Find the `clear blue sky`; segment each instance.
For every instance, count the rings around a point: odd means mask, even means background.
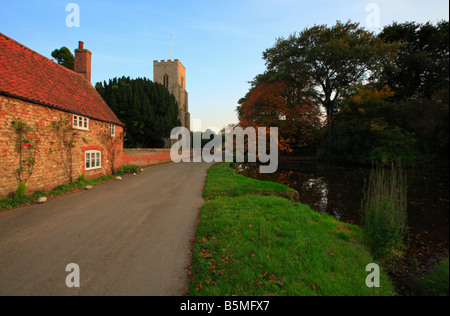
[[[211,127],[221,128],[230,123],[238,123],[235,111],[238,100],[245,95],[249,88],[248,82],[265,69],[261,52],[274,45],[276,37],[286,37],[316,24],[334,25],[337,20],[360,22],[362,26],[375,32],[379,30],[366,24],[367,16],[375,11],[366,12],[367,4],[376,3],[380,10],[380,28],[395,21],[435,22],[449,19],[449,0],[405,0],[333,1],[315,0],[174,0],[170,1],[140,0],[0,0],[0,32],[49,58],[54,49],[66,46],[73,51],[80,40],[85,42],[85,47],[93,52],[92,79],[93,83],[124,75],[134,78],[141,77],[153,78],[153,60],[170,59],[170,34],[173,34],[172,59],[179,59],[187,69],[186,81],[192,119],[202,119],[202,128]],[[66,5],[72,2],[78,4],[80,11],[80,27],[66,27]]]

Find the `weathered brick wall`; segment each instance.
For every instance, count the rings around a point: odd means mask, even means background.
[[[38,139],[39,143],[37,149],[36,162],[33,173],[27,184],[29,193],[40,190],[49,190],[61,184],[68,183],[69,179],[68,173],[63,168],[61,163],[60,152],[51,152],[57,148],[59,140],[52,126],[52,122],[64,119],[72,121],[72,114],[9,97],[0,95],[0,197],[5,197],[16,190],[18,183],[15,171],[18,167],[19,158],[16,145],[16,134],[11,127],[11,121],[18,120],[26,123],[34,130],[31,134],[32,139]],[[111,158],[108,150],[104,143],[104,138],[100,136],[101,132],[108,130],[109,124],[90,119],[90,131],[73,130],[76,134],[75,146],[72,151],[73,163],[73,180],[77,181],[83,172],[89,178],[95,177],[111,173]],[[98,150],[102,152],[102,165],[101,169],[85,171],[85,154],[86,150]],[[119,142],[120,153],[116,159],[115,165],[118,167],[123,164],[123,142]],[[120,126],[116,126],[115,137],[119,139],[123,130]]]
[[[124,149],[123,162],[124,165],[129,164],[133,164],[138,165],[144,167],[152,165],[167,163],[172,161],[170,155],[171,149]],[[191,150],[190,154],[191,158],[193,153]]]
[[[170,153],[170,149],[125,149],[124,151],[123,160],[124,164],[133,164],[145,167],[146,166],[157,164],[166,163],[171,161]]]

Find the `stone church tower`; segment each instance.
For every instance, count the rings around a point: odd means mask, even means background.
[[[154,61],[153,68],[153,81],[164,85],[174,96],[179,106],[179,119],[181,123],[181,126],[185,127],[190,130],[190,115],[188,105],[188,94],[186,91],[186,72],[185,68],[177,58],[173,62],[172,60],[157,62],[159,61]]]

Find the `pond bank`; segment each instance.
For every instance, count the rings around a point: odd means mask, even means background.
[[[192,254],[192,264],[189,269],[190,281],[188,295],[211,296],[227,295],[254,296],[272,295],[279,296],[333,296],[396,295],[394,288],[386,273],[382,272],[381,281],[381,288],[369,288],[364,284],[367,276],[366,266],[375,261],[361,242],[363,237],[361,229],[357,226],[341,222],[326,214],[319,214],[306,205],[282,197],[295,196],[295,190],[283,185],[251,179],[235,173],[228,164],[217,164],[209,170],[204,191],[205,203],[202,207]]]
[[[408,184],[408,229],[409,233],[406,241],[408,245],[407,261],[396,277],[401,284],[399,289],[403,295],[415,295],[414,291],[410,284],[411,280],[433,269],[440,260],[448,258],[449,236],[449,181],[448,164],[438,168],[412,168],[407,170]],[[278,172],[271,174],[259,174],[257,167],[250,164],[243,174],[252,178],[280,183],[295,189],[300,193],[300,202],[310,206],[319,213],[327,213],[342,221],[359,225],[361,217],[360,210],[363,191],[371,171],[371,167],[358,165],[329,163],[296,157],[280,157]]]

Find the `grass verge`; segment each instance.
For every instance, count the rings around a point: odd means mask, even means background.
[[[45,197],[49,198],[59,196],[71,192],[79,191],[87,186],[92,186],[109,180],[115,178],[119,175],[123,175],[133,173],[138,173],[142,169],[138,166],[130,165],[132,166],[124,166],[122,170],[120,170],[118,174],[114,175],[107,175],[96,178],[90,179],[86,179],[84,176],[82,180],[73,183],[60,185],[49,191],[37,191],[31,195],[23,197],[19,197],[9,198],[0,199],[0,211],[4,211],[12,209],[17,207],[29,205],[33,203],[41,197]]]
[[[233,174],[236,170],[232,169],[229,163],[223,163],[225,164],[215,165],[209,170],[203,194],[203,198],[207,201],[221,197],[236,197],[244,195],[254,195],[277,196],[286,198],[293,201],[299,201],[299,195],[297,191],[284,185],[272,182],[258,180],[249,178],[239,174]]]
[[[227,295],[250,296],[274,295],[279,296],[336,296],[395,295],[394,287],[384,272],[381,273],[381,288],[368,288],[365,283],[367,275],[366,266],[375,261],[361,243],[362,231],[359,227],[339,222],[330,216],[318,214],[305,205],[280,197],[289,193],[291,189],[281,185],[255,180],[232,174],[233,170],[226,164],[218,164],[209,169],[204,195],[207,200],[202,208],[193,250],[188,296],[223,296]],[[230,170],[226,173],[225,166]]]

